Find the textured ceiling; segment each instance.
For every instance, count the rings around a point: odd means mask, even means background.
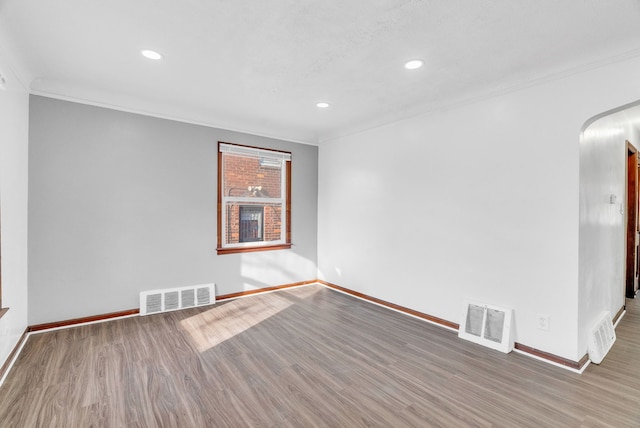
[[[10,53],[11,67],[31,93],[61,98],[313,144],[331,138],[531,83],[537,80],[578,71],[611,60],[640,55],[640,3],[636,0],[490,0],[272,0],[268,1],[226,0],[0,0],[0,47]],[[139,55],[142,48],[156,49],[166,57],[156,63]],[[402,63],[411,58],[425,59],[425,66],[418,70],[405,70]],[[319,101],[331,102],[330,109],[320,110],[314,105]]]

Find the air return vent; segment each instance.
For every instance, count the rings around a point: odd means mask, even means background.
[[[511,333],[512,315],[513,313],[511,309],[499,307],[487,304],[473,302],[466,300],[464,306],[464,314],[459,329],[459,337],[500,351],[505,353],[512,352],[514,345],[514,341]]]
[[[205,284],[194,286],[157,290],[144,291],[140,293],[140,316],[145,315],[207,305],[215,303],[215,284]]]
[[[613,345],[616,339],[616,336],[610,312],[607,311],[602,314],[592,330],[589,337],[588,352],[590,360],[596,364],[600,364]]]

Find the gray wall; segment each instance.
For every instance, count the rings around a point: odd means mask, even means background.
[[[218,295],[313,279],[317,278],[317,202],[318,152],[317,147],[139,115],[37,96],[30,97],[29,195],[29,324],[35,324],[137,308],[139,291],[216,282]],[[222,141],[292,151],[292,249],[216,256],[217,141]]]

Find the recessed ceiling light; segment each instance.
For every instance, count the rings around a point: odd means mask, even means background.
[[[411,60],[407,62],[404,65],[406,69],[411,69],[409,70],[417,69],[423,66],[424,62],[421,60]]]
[[[327,108],[329,107],[329,103],[325,102],[319,102],[315,105],[319,108]]]
[[[141,53],[143,56],[149,59],[156,60],[162,59],[162,55],[159,53],[155,51],[151,50],[142,50]]]

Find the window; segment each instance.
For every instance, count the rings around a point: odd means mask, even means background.
[[[290,248],[291,202],[291,153],[220,142],[218,153],[218,235],[217,250],[218,254]]]

